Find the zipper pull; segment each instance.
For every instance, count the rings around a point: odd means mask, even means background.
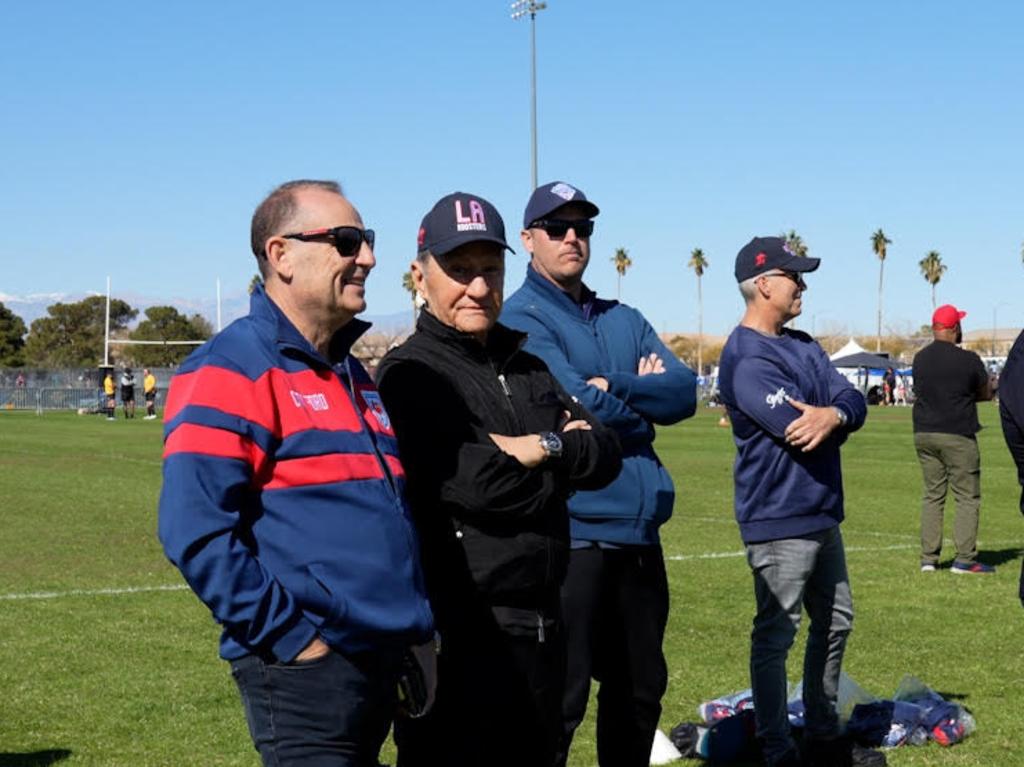
[[[511,392],[509,387],[506,381],[504,374],[498,373],[498,379],[502,389],[507,398],[511,398]]]
[[[537,615],[538,639],[538,643],[545,643],[545,633],[543,621],[543,615],[538,612]]]

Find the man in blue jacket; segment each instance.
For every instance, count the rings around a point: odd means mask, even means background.
[[[264,283],[253,290],[249,315],[235,322],[188,357],[171,383],[165,410],[164,481],[159,504],[159,534],[166,553],[223,628],[220,649],[240,689],[251,735],[265,766],[368,767],[375,764],[394,711],[398,677],[405,648],[429,638],[432,621],[419,562],[417,537],[403,496],[404,476],[392,427],[371,378],[348,350],[369,325],[354,318],[365,309],[365,282],[374,264],[374,236],[334,181],[294,181],[275,189],[253,214],[251,241]]]
[[[528,333],[527,350],[543,359],[565,389],[602,422],[617,432],[623,449],[623,467],[618,479],[602,490],[576,493],[569,501],[572,547],[562,598],[568,649],[563,741],[558,763],[565,764],[573,734],[586,712],[591,676],[599,681],[597,729],[598,760],[602,767],[647,766],[668,677],[661,646],[668,614],[668,590],[658,530],[671,516],[674,499],[673,481],[653,450],[654,424],[674,424],[695,412],[695,374],[677,360],[638,311],[615,301],[599,299],[582,281],[590,256],[590,239],[598,209],[580,190],[562,181],[539,186],[527,203],[521,239],[531,258],[524,284],[506,302],[501,318],[505,324]]]
[[[884,764],[884,756],[840,740],[836,703],[842,658],[854,616],[840,527],[844,516],[840,448],[849,433],[861,427],[867,414],[864,399],[833,367],[821,346],[805,333],[785,328],[785,324],[802,312],[803,274],[817,270],[820,259],[796,256],[781,237],[753,238],[736,256],[735,275],[746,304],[746,313],[727,341],[721,357],[719,387],[729,414],[738,451],[734,468],[736,516],[754,580],[757,611],[753,622],[750,667],[757,731],[768,767],[869,765]],[[802,759],[791,736],[787,715],[786,659],[800,622],[802,606],[806,606],[811,621],[804,662],[803,697],[806,710],[805,752]]]

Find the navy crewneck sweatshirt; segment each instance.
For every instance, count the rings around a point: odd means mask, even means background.
[[[867,414],[863,396],[833,367],[822,347],[806,333],[784,328],[780,336],[769,336],[740,325],[730,334],[720,359],[719,390],[730,415],[737,452],[735,463],[735,511],[744,543],[754,543],[806,535],[833,527],[843,520],[844,510],[839,448],[849,434],[862,426]],[[847,423],[833,431],[829,438],[808,454],[785,443],[785,428],[802,414],[788,402],[792,399],[816,406],[836,406],[846,415]]]

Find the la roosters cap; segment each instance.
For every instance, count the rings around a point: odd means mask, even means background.
[[[424,217],[418,232],[418,252],[430,251],[434,256],[441,256],[467,243],[480,241],[493,242],[514,253],[506,240],[503,220],[495,207],[482,197],[462,192],[455,192],[440,199]]]

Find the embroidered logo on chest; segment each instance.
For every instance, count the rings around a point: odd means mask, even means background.
[[[308,408],[314,411],[325,411],[329,410],[329,403],[325,394],[321,393],[304,394],[294,390],[290,390],[290,394],[294,405],[298,408]]]
[[[368,408],[374,416],[383,430],[390,430],[391,426],[390,420],[378,392],[370,390],[363,390],[360,393]]]

